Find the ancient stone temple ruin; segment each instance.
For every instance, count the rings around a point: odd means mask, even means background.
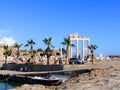
[[[76,57],[78,57],[78,51],[79,53],[78,45],[78,41],[82,41],[82,58],[84,61],[84,56],[85,58],[84,53],[85,53],[84,42],[87,41],[87,46],[90,46],[90,38],[88,38],[84,36],[79,36],[78,33],[73,33],[75,34],[71,34],[69,35],[71,43],[71,45],[73,40],[76,41],[76,46],[75,44],[76,50]],[[69,52],[70,50],[69,55],[70,57],[69,58],[73,57],[72,56],[72,47],[70,47],[70,48]],[[87,47],[87,55],[90,55],[90,51]]]

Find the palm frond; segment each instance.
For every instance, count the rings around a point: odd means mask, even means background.
[[[52,45],[51,46],[52,48],[56,48]]]
[[[29,44],[26,44],[25,47],[29,46]]]

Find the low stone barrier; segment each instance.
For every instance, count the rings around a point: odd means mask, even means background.
[[[86,69],[90,69],[90,68],[83,65],[46,65],[32,64],[21,64],[10,63],[6,64],[3,64],[2,69],[5,70],[9,70],[20,71],[23,67],[25,69],[26,67],[27,71],[51,71],[64,70],[68,70],[81,69],[81,70]]]
[[[26,64],[18,64],[11,63],[7,64],[3,64],[2,69],[5,70],[12,70],[19,71],[23,69],[23,68],[26,69],[28,70],[26,71],[50,71],[59,70],[63,70],[63,65],[40,65]]]

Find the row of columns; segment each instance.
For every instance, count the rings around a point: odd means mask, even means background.
[[[81,40],[82,42],[82,60],[84,60],[84,55],[85,57],[84,52],[85,54],[84,50],[85,52],[84,45],[84,41],[86,40]],[[78,49],[79,51],[78,46],[78,40],[76,40],[76,56],[78,59],[78,54],[79,52]],[[70,58],[72,58],[72,47],[70,47]],[[90,40],[87,40],[87,46],[90,46]],[[87,47],[87,55],[90,55],[90,51]],[[72,45],[72,41],[71,39],[71,43]]]

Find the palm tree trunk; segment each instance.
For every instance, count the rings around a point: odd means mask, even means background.
[[[93,52],[91,58],[92,56],[92,64],[95,64],[94,56]]]
[[[17,59],[19,56],[19,48],[17,51]]]
[[[69,46],[67,46],[67,51],[66,56],[66,60],[65,64],[68,64],[69,54]]]
[[[7,64],[7,55],[5,55],[5,64]]]
[[[49,65],[49,59],[47,59],[47,65]]]
[[[33,47],[32,44],[30,50],[31,48],[31,57],[33,54]]]
[[[47,56],[47,65],[49,65],[49,58],[50,58],[48,54]]]

